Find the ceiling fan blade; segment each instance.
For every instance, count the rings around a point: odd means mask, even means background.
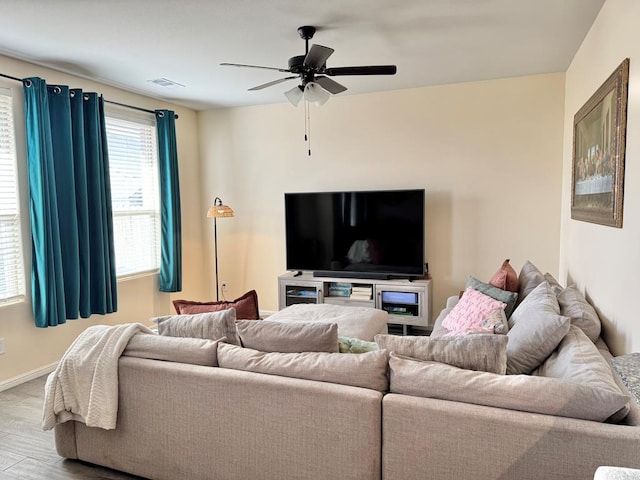
[[[357,66],[347,67],[327,68],[323,73],[330,76],[362,75],[392,75],[396,74],[397,68],[395,65],[380,65],[378,66]]]
[[[286,81],[291,79],[300,78],[297,76],[290,76],[288,77],[287,77],[276,80],[259,85],[248,89],[250,91],[260,90]]]
[[[281,72],[290,72],[290,70],[289,69],[285,69],[274,67],[270,67],[254,65],[243,64],[231,63],[220,63],[221,66],[229,66],[240,67],[255,68],[273,70]]]
[[[324,66],[327,60],[331,55],[334,51],[334,49],[320,45],[315,44],[311,46],[311,47],[304,60],[303,65],[317,70]]]
[[[339,83],[325,76],[317,76],[314,81],[320,85],[323,88],[332,94],[337,94],[347,90],[347,87],[345,87]]]

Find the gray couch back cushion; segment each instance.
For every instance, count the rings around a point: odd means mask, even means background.
[[[297,378],[348,385],[384,392],[388,391],[388,379],[387,375],[388,355],[387,350],[380,350],[359,354],[347,354],[320,352],[287,353],[273,352],[264,352],[223,343],[219,343],[218,348],[218,362],[220,367],[266,374]]]
[[[132,337],[127,346],[123,352],[124,356],[143,358],[166,361],[208,366],[217,366],[217,341],[196,338],[163,336],[154,334],[142,333],[138,333]]]
[[[500,374],[505,374],[507,366],[507,345],[508,339],[506,335],[484,334],[473,334],[462,336],[445,336],[437,338],[417,336],[376,335],[375,339],[379,348],[388,350],[402,356],[415,358],[420,360],[440,362],[466,369],[485,371]]]
[[[306,352],[339,352],[337,325],[333,323],[307,322],[284,323],[266,320],[258,322],[249,320],[240,320],[235,323],[242,346],[265,352],[281,352],[285,353]]]
[[[514,410],[590,420],[602,422],[621,409],[630,399],[622,393],[554,378],[524,375],[499,375],[491,373],[466,370],[436,362],[419,362],[409,359],[390,354],[390,392],[395,393],[503,408],[508,416],[508,410]]]
[[[158,334],[167,336],[201,338],[215,340],[226,338],[227,342],[239,345],[239,340],[235,329],[236,313],[234,308],[221,311],[193,314],[189,314],[165,316],[152,318],[151,321],[158,325]]]
[[[570,322],[569,318],[560,315],[560,309],[554,291],[548,282],[544,281],[528,294],[524,301],[516,308],[509,320],[509,342],[507,346],[507,374],[529,374],[546,360],[548,356],[552,353],[569,330]]]
[[[572,325],[568,333],[563,339],[556,350],[549,357],[533,374],[539,376],[564,380],[617,394],[623,394],[613,377],[612,370],[597,348],[580,328]],[[613,412],[611,422],[620,422],[629,412],[629,402],[627,401],[618,411]]]

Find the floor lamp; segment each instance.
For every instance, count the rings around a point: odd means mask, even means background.
[[[216,196],[213,206],[210,207],[207,213],[207,218],[214,218],[214,223],[215,267],[216,289],[216,301],[219,301],[218,257],[217,248],[217,218],[226,218],[234,216],[234,211],[228,206],[223,204],[220,198]]]

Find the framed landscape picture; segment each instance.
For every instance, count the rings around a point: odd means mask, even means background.
[[[572,176],[571,218],[584,221],[622,228],[622,222],[625,151],[628,82],[629,76],[629,59],[625,59],[622,63],[586,103],[574,116]]]

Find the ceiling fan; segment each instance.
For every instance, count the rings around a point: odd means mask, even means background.
[[[232,66],[265,69],[294,74],[289,76],[269,82],[250,88],[249,91],[255,91],[279,84],[286,81],[299,78],[302,83],[284,93],[288,100],[296,107],[302,98],[320,105],[325,104],[332,94],[337,94],[347,90],[348,88],[328,77],[355,75],[394,75],[397,70],[396,65],[357,66],[330,68],[326,68],[326,62],[335,49],[315,44],[309,48],[309,40],[313,38],[317,28],[310,26],[302,26],[297,30],[301,38],[305,40],[305,55],[291,57],[288,61],[288,68],[282,68],[230,63],[221,63],[222,66]]]

